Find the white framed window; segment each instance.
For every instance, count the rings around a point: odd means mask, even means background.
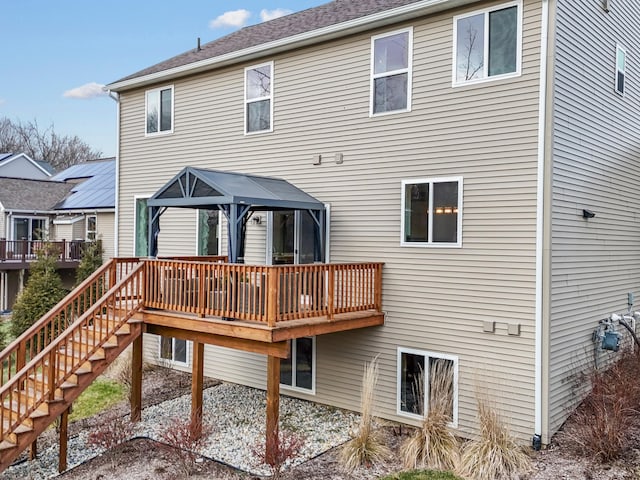
[[[134,198],[134,228],[133,251],[133,255],[136,257],[145,257],[149,255],[148,229],[149,225],[148,210],[147,204],[149,197],[136,195]]]
[[[188,366],[189,360],[189,342],[186,340],[180,339],[173,337],[168,337],[160,336],[158,356],[160,360],[169,362],[172,364],[183,366]]]
[[[411,110],[412,72],[412,59],[413,27],[371,37],[371,68],[370,91],[370,116],[390,113],[406,112]]]
[[[291,340],[291,353],[290,358],[281,360],[280,373],[280,383],[283,389],[295,390],[307,393],[315,394],[316,364],[316,337],[303,337]]]
[[[626,49],[618,44],[616,47],[616,61],[615,84],[615,92],[621,95],[624,95],[625,87],[626,61]]]
[[[265,132],[269,132],[273,131],[273,85],[274,79],[273,75],[274,67],[274,61],[245,68],[245,134]]]
[[[97,215],[87,215],[86,220],[86,230],[85,239],[88,241],[95,241],[97,237]]]
[[[458,356],[399,347],[397,353],[397,411],[398,415],[421,420],[431,409],[438,408],[450,419],[450,424],[455,428],[458,423]]]
[[[521,71],[522,45],[522,0],[515,1],[462,15],[454,16],[453,21],[453,86],[463,85],[497,79],[518,76]]]
[[[402,181],[401,246],[427,246],[462,247],[462,211],[463,181],[462,177],[442,177],[440,178],[408,179]]]
[[[151,136],[162,134],[168,134],[173,132],[174,104],[174,86],[170,85],[146,91],[145,98],[145,113],[146,135]]]

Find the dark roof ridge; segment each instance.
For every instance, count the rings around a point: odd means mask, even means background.
[[[407,5],[421,2],[422,0],[336,0],[267,21],[244,27],[231,33],[202,45],[200,49],[191,49],[168,59],[120,79],[111,84],[116,84],[130,80],[193,64],[236,52],[328,27]]]

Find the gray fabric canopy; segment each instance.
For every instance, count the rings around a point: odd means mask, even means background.
[[[313,197],[283,179],[228,172],[185,167],[150,198],[147,203],[149,210],[149,256],[156,257],[158,248],[157,241],[160,215],[169,207],[204,209],[217,208],[224,213],[229,223],[229,261],[234,264],[243,258],[246,222],[253,211],[296,210],[306,210],[310,212],[316,224],[316,260],[324,260],[324,239],[325,224],[324,205]]]

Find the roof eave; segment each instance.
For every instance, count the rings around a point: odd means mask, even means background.
[[[267,55],[271,55],[284,51],[326,41],[421,16],[438,12],[447,9],[477,2],[481,0],[423,0],[418,2],[306,32],[259,45],[150,74],[113,83],[106,85],[105,90],[119,92],[148,85],[162,81],[167,81],[248,60]]]

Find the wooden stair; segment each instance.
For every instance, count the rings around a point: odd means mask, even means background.
[[[71,406],[73,402],[143,331],[143,324],[132,317],[143,307],[139,292],[142,288],[142,266],[138,266],[114,284],[113,275],[109,273],[113,286],[101,297],[84,310],[74,322],[66,321],[62,328],[59,318],[55,328],[36,324],[0,354],[0,361],[4,367],[14,361],[20,369],[10,376],[11,368],[4,368],[0,373],[4,381],[0,391],[0,424],[2,428],[0,440],[0,472],[7,468],[42,432]],[[71,295],[67,299],[67,304],[58,309],[63,312],[68,312],[70,307],[77,304],[77,299]],[[43,330],[52,338],[44,341]],[[22,360],[21,354],[29,358]],[[47,317],[43,317],[43,321],[48,322]]]

